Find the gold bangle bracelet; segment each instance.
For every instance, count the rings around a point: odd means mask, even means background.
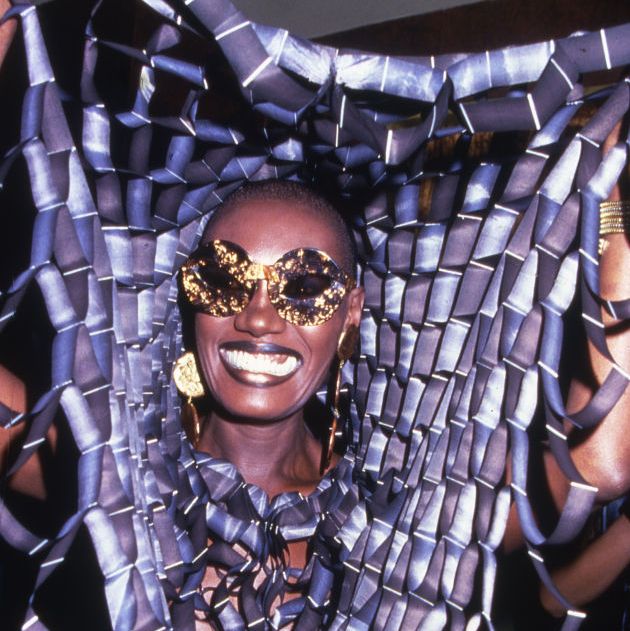
[[[626,210],[630,208],[630,200],[611,200],[609,201],[605,201],[600,203],[600,211],[617,210]]]
[[[600,204],[600,227],[599,231],[600,237],[616,233],[623,233],[630,234],[630,201],[622,200],[617,201],[607,201]]]

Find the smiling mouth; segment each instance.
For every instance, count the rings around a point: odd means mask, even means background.
[[[230,373],[241,381],[258,385],[269,385],[283,381],[291,376],[300,366],[302,362],[302,356],[290,349],[273,344],[258,344],[247,342],[231,342],[220,345],[219,352],[222,361]]]

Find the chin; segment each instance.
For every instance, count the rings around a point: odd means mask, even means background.
[[[288,418],[297,411],[293,409],[283,410],[270,410],[268,406],[262,407],[245,406],[231,407],[226,407],[219,405],[225,412],[227,417],[235,422],[246,424],[270,424],[281,421]]]
[[[261,388],[259,392],[248,392],[236,397],[232,397],[228,402],[215,397],[216,404],[232,418],[237,421],[244,422],[255,422],[270,423],[288,418],[305,406],[295,403],[295,398],[290,402],[282,403],[279,393],[274,395],[273,388]]]
[[[269,423],[284,420],[294,415],[299,414],[326,376],[317,371],[300,369],[287,377],[276,377],[233,371],[226,367],[222,361],[209,365],[207,382],[215,404],[215,411],[220,415],[223,411],[231,419],[244,423]]]

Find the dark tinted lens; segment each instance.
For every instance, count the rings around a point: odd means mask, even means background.
[[[213,261],[205,261],[199,263],[197,267],[197,274],[209,290],[234,291],[244,291],[245,289],[242,284],[235,279],[236,278],[224,269],[220,267]]]
[[[314,298],[318,296],[331,287],[332,280],[328,275],[313,273],[306,273],[289,279],[285,285],[283,291],[283,295],[287,298],[296,300],[300,300]]]
[[[318,250],[307,248],[301,248],[288,252],[273,265],[280,282],[268,282],[269,298],[282,318],[298,326],[316,326],[330,319],[340,305],[347,290],[345,275],[327,254]]]
[[[218,317],[226,317],[241,312],[247,305],[251,296],[251,289],[239,280],[233,269],[228,268],[216,259],[216,253],[213,249],[207,248],[202,253],[205,257],[193,257],[182,267],[181,276],[181,286],[191,304],[196,308],[210,315]]]

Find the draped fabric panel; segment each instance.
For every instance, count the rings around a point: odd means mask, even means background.
[[[630,64],[630,24],[549,42],[472,54],[403,58],[332,49],[247,20],[228,0],[136,0],[140,27],[130,42],[102,32],[101,13],[116,10],[115,1],[101,0],[86,26],[82,77],[73,88],[81,107],[79,124],[54,75],[41,29],[38,2],[16,2],[6,16],[21,20],[28,75],[20,132],[0,171],[3,181],[26,165],[35,209],[30,265],[2,292],[0,327],[19,315],[25,289],[37,283],[53,330],[51,387],[24,417],[2,408],[4,426],[27,423],[29,432],[13,472],[44,442],[51,422],[67,423],[77,449],[78,506],[52,540],[38,539],[3,503],[0,533],[11,545],[42,559],[35,591],[62,562],[82,524],[88,528],[102,574],[113,629],[194,628],[193,615],[209,535],[195,526],[205,520],[215,540],[265,547],[227,514],[217,517],[214,501],[233,483],[224,469],[206,471],[189,446],[179,424],[180,404],[170,370],[183,345],[175,277],[217,204],[244,182],[287,177],[333,186],[347,203],[360,248],[360,280],[366,292],[359,354],[343,371],[349,392],[347,434],[354,489],[350,492],[346,475],[334,478],[333,503],[324,505],[317,564],[309,568],[309,599],[274,616],[252,595],[243,617],[251,626],[328,626],[333,629],[491,628],[496,559],[512,498],[516,503],[533,562],[548,584],[540,546],[568,541],[579,532],[592,507],[596,489],[586,484],[572,463],[562,422],[567,417],[559,377],[566,311],[577,301],[589,340],[608,358],[600,312],[602,306],[618,319],[628,318],[629,302],[607,303],[599,300],[598,212],[627,161],[627,138],[604,157],[601,144],[630,107],[629,80],[608,74],[611,84],[596,91],[583,89],[583,77]],[[552,532],[541,532],[533,512],[527,471],[533,425],[546,424],[550,449],[572,486],[566,504]],[[596,425],[627,387],[628,374],[615,366],[590,403],[570,419],[582,429]],[[124,108],[107,100],[115,61],[129,72],[118,79],[132,85]],[[226,607],[218,615],[224,628],[238,628],[240,619]],[[290,501],[285,516],[288,532],[302,519]],[[31,604],[24,628],[45,628]],[[564,626],[576,629],[583,615],[573,611]],[[231,116],[220,108],[225,98],[243,115]],[[511,453],[511,490],[505,484],[507,452]]]

